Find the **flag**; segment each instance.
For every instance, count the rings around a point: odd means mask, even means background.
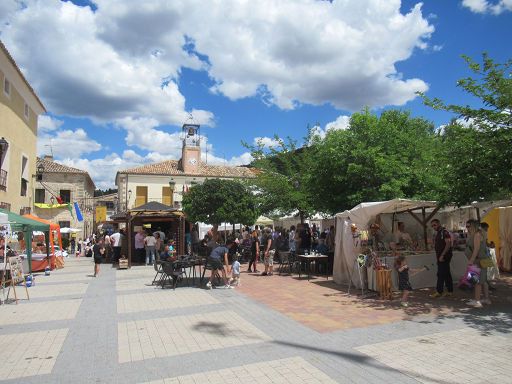
[[[83,220],[83,216],[81,212],[80,208],[77,202],[74,202],[74,206],[76,214],[77,220],[80,222],[84,221]]]
[[[67,206],[68,209],[73,219],[74,219],[73,211],[70,203],[68,203]]]

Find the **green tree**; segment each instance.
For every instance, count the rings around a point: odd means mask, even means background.
[[[281,217],[297,211],[302,222],[315,211],[313,200],[309,187],[309,169],[311,161],[310,152],[306,146],[299,148],[296,141],[288,137],[286,141],[275,135],[274,140],[276,145],[268,147],[260,140],[253,146],[243,143],[249,150],[254,160],[251,164],[259,170],[255,179],[250,181],[253,187],[254,192],[258,199],[258,208],[262,214],[272,217]]]
[[[254,224],[258,216],[255,199],[252,193],[244,184],[239,181],[232,180],[208,179],[204,183],[193,186],[183,197],[183,209],[190,221],[197,222],[202,222],[213,225],[217,228],[219,224],[224,222],[234,224],[238,223],[250,225]]]
[[[350,208],[362,202],[385,200],[401,197],[424,199],[437,199],[441,185],[441,177],[436,168],[437,159],[439,152],[439,141],[436,137],[433,124],[421,118],[412,118],[408,112],[393,110],[383,112],[380,117],[367,110],[353,114],[348,129],[328,131],[324,139],[316,138],[312,147],[312,151],[315,161],[310,169],[310,189],[317,198],[315,206],[322,211],[334,213]]]
[[[420,93],[426,105],[435,109],[448,111],[456,114],[458,118],[467,121],[464,125],[454,120],[445,128],[442,137],[444,154],[443,159],[444,166],[443,170],[446,187],[443,196],[444,200],[462,204],[474,201],[510,197],[512,189],[512,158],[510,154],[512,139],[512,59],[502,63],[496,63],[484,53],[481,64],[466,56],[462,56],[475,76],[459,80],[457,85],[478,100],[479,107],[464,105],[446,104],[438,98],[431,99]]]

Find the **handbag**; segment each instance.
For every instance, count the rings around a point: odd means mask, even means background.
[[[479,263],[481,268],[490,268],[494,267],[494,263],[492,259],[490,258],[483,258],[482,260],[481,258]]]

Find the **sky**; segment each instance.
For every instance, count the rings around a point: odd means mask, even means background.
[[[431,121],[439,128],[455,116],[425,107],[415,93],[421,91],[450,103],[478,105],[477,101],[456,86],[457,80],[471,74],[461,55],[467,55],[479,61],[484,51],[499,63],[512,58],[512,0],[430,0],[423,3],[410,0],[347,0],[343,1],[299,0],[222,0],[144,0],[1,0],[0,5],[0,38],[49,112],[39,118],[38,155],[53,154],[55,161],[88,171],[99,189],[113,188],[116,171],[181,156],[181,126],[185,123],[201,124],[202,158],[210,164],[241,165],[251,162],[250,152],[242,143],[256,144],[257,140],[272,146],[274,136],[289,137],[301,143],[309,127],[316,126],[320,135],[331,129],[346,129],[351,114],[368,106],[376,114],[394,107]]]

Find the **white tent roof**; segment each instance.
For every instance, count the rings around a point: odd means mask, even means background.
[[[0,213],[0,224],[8,224],[8,215],[5,213]]]
[[[373,218],[377,215],[383,213],[388,213],[401,212],[421,208],[432,208],[437,206],[436,201],[427,201],[404,199],[395,199],[387,201],[373,202],[362,203],[349,210],[336,214],[336,219],[350,219],[352,222],[361,227],[366,226],[370,221]]]

